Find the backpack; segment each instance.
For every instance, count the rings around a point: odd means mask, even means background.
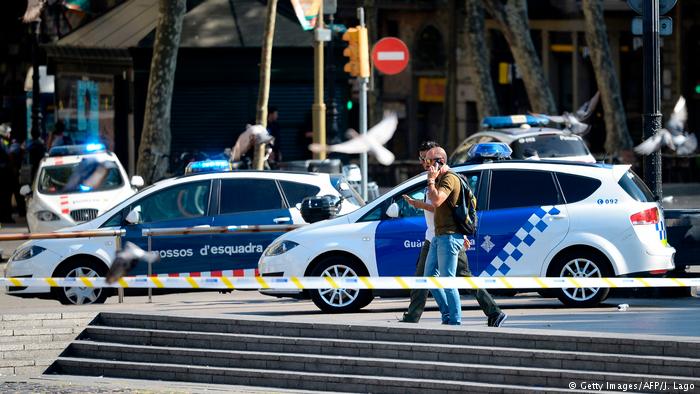
[[[477,203],[476,198],[468,184],[467,180],[463,175],[452,172],[459,179],[461,188],[459,196],[457,200],[457,205],[453,207],[452,214],[454,220],[457,227],[458,232],[464,235],[473,235],[476,233],[477,223],[476,205]]]

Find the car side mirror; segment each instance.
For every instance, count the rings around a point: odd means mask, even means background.
[[[398,204],[396,203],[392,203],[387,209],[385,214],[389,217],[394,218],[398,218],[400,214],[400,210]]]
[[[28,197],[32,192],[31,187],[28,185],[23,185],[20,189],[20,194],[25,197]]]
[[[134,225],[134,224],[138,224],[141,222],[141,218],[140,211],[135,208],[130,211],[127,215],[125,219],[126,223]]]
[[[145,183],[142,177],[137,175],[134,176],[133,175],[130,181],[130,182],[132,186],[138,188],[143,187]]]

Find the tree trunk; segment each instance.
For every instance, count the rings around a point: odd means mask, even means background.
[[[470,64],[468,71],[470,79],[476,95],[476,100],[478,116],[480,120],[487,116],[495,115],[499,113],[498,105],[490,71],[489,58],[490,53],[486,45],[484,19],[484,11],[481,0],[466,0],[466,18],[465,25],[467,28],[466,41],[467,57]]]
[[[137,173],[141,175],[147,184],[163,178],[168,170],[171,138],[170,123],[170,117],[171,105],[178,51],[183,19],[186,11],[186,0],[159,0],[159,18],[157,24],[149,81],[147,101],[145,107],[144,124],[139,147],[139,156],[137,166]]]
[[[525,86],[532,111],[551,114],[556,113],[556,106],[539,58],[531,38],[528,20],[526,0],[484,0],[484,5],[496,22],[508,43]]]
[[[623,150],[630,150],[633,144],[627,127],[625,111],[623,105],[620,90],[620,86],[612,60],[601,2],[597,0],[583,0],[582,5],[585,20],[586,38],[587,44],[590,49],[590,54],[598,88],[601,94],[601,101],[603,106],[606,130],[605,151],[609,154],[616,154]]]
[[[270,84],[270,75],[272,51],[274,38],[277,0],[268,0],[266,12],[266,22],[262,48],[261,53],[259,90],[258,95],[256,123],[267,128],[268,107]],[[255,146],[253,165],[256,170],[264,170],[265,154],[266,144],[262,143]]]

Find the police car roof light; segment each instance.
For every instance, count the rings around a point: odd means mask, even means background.
[[[75,145],[63,145],[54,147],[50,149],[49,154],[50,157],[65,156],[82,155],[86,154],[106,152],[106,148],[104,144],[100,143],[89,143],[91,144]]]
[[[481,162],[486,161],[492,161],[510,159],[513,150],[505,143],[479,143],[481,144],[476,144],[470,148],[467,154],[467,161],[477,161]]]
[[[186,174],[191,173],[211,172],[224,171],[231,171],[231,163],[227,160],[205,160],[201,161],[193,162],[189,163],[185,171]]]
[[[497,116],[485,117],[482,122],[482,128],[496,129],[518,127],[525,125],[536,127],[546,126],[549,122],[548,118],[530,115],[514,115],[510,116]]]

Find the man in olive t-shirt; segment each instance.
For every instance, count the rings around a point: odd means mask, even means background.
[[[470,245],[469,240],[458,231],[452,215],[453,207],[457,205],[460,196],[461,186],[459,178],[453,173],[449,172],[449,168],[446,164],[446,152],[441,147],[436,147],[427,152],[426,159],[431,165],[428,169],[427,181],[428,185],[428,197],[434,206],[435,236],[429,250],[425,265],[424,276],[439,276],[452,277],[456,276],[458,256],[462,248],[468,249]],[[443,324],[457,325],[461,324],[461,304],[458,289],[430,289],[440,309]],[[507,317],[498,307],[486,290],[480,289],[476,293],[476,297],[484,312],[488,317],[488,326],[499,327]]]

